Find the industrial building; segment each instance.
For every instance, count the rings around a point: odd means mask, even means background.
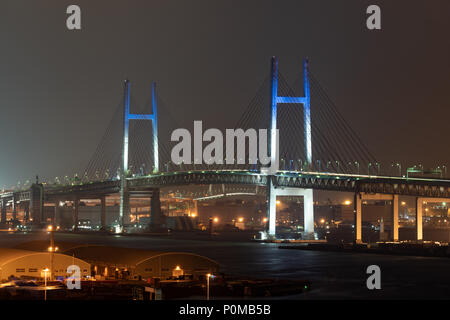
[[[170,252],[152,251],[136,249],[107,246],[82,244],[69,242],[56,242],[60,252],[72,258],[73,257],[90,265],[91,276],[100,279],[112,279],[147,280],[150,278],[158,278],[162,280],[182,277],[196,279],[202,279],[209,273],[217,273],[219,270],[219,264],[215,261],[203,256],[191,253],[181,252]],[[17,245],[15,249],[42,251],[48,246],[48,242],[44,241],[32,241]]]
[[[39,279],[50,276],[50,271],[43,271],[46,270],[50,270],[52,265],[53,264],[54,277],[67,277],[67,267],[71,265],[76,265],[80,267],[81,277],[86,277],[91,275],[91,269],[90,264],[75,257],[57,253],[53,253],[53,263],[51,257],[51,252],[40,252],[6,248],[0,248],[0,281],[5,281],[12,277],[17,278],[26,278]]]
[[[92,268],[92,275],[98,278],[114,278],[136,280],[146,280],[150,278],[158,278],[162,280],[182,277],[194,279],[202,279],[209,273],[216,273],[220,270],[218,263],[206,257],[191,253],[179,252],[163,252],[124,248],[103,246],[85,246],[71,248],[64,254],[71,255],[90,263]]]

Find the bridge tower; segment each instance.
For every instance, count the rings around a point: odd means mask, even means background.
[[[306,167],[310,167],[312,160],[311,127],[310,104],[309,66],[308,60],[304,58],[303,67],[304,89],[304,97],[292,97],[278,96],[278,62],[276,57],[272,57],[271,64],[271,119],[270,147],[271,163],[278,163],[277,154],[278,149],[276,136],[277,124],[277,112],[278,104],[303,104],[305,151],[306,160],[305,163]],[[299,196],[303,196],[304,200],[304,231],[308,238],[314,234],[313,189],[294,189],[286,188],[282,189],[278,188],[274,185],[274,176],[268,176],[267,194],[268,206],[267,206],[269,222],[269,228],[268,232],[271,237],[275,236],[276,230],[276,197],[284,195]]]
[[[157,106],[156,83],[152,82],[152,104],[153,114],[130,114],[130,84],[129,80],[126,80],[124,86],[124,99],[123,122],[123,135],[122,156],[122,160],[120,194],[120,203],[119,222],[122,228],[123,227],[124,217],[129,216],[130,212],[129,201],[129,193],[127,189],[127,184],[126,179],[128,175],[128,151],[129,129],[129,124],[130,120],[148,120],[152,121],[153,137],[153,150],[154,164],[153,173],[159,172],[158,138],[157,113]],[[152,210],[152,213],[156,211],[160,213],[160,210]]]

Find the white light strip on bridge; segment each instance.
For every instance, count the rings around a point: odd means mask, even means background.
[[[219,198],[229,196],[237,196],[246,195],[251,196],[258,195],[255,193],[225,193],[227,194],[223,194],[208,196],[192,199],[195,200],[205,200]]]

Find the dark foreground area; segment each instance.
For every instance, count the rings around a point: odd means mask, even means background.
[[[271,243],[258,243],[233,239],[229,237],[201,238],[193,238],[188,235],[152,236],[119,236],[92,234],[62,234],[55,233],[55,242],[61,241],[124,247],[163,251],[181,251],[195,253],[206,256],[219,262],[222,272],[228,276],[250,279],[295,280],[307,280],[311,285],[311,290],[287,296],[272,296],[266,298],[273,299],[450,299],[450,259],[446,258],[407,256],[345,252],[332,252],[301,250],[287,250],[279,249],[279,244]],[[0,233],[0,247],[13,247],[23,242],[48,239],[48,235],[43,232],[26,234],[20,233]],[[369,276],[366,272],[369,265],[378,265],[381,270],[381,290],[367,290],[366,281]]]

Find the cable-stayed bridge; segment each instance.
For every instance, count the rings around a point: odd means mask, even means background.
[[[304,61],[301,76],[291,87],[279,71],[276,58],[272,58],[270,72],[234,127],[243,131],[267,129],[269,134],[267,153],[272,163],[279,162],[278,169],[273,172],[258,163],[247,163],[252,156],[244,139],[245,151],[240,153],[233,144],[233,159],[224,163],[205,164],[194,151],[190,156],[193,163],[172,163],[172,147],[177,143],[170,140],[170,133],[181,126],[156,91],[156,84],[152,85],[150,103],[140,109],[131,94],[130,82],[125,80],[123,100],[116,109],[105,133],[83,173],[72,177],[55,178],[54,181],[25,184],[16,189],[1,193],[1,223],[6,222],[8,206],[12,212],[12,219],[16,220],[17,206],[23,206],[25,211],[24,220],[39,224],[43,222],[43,207],[46,202],[55,203],[55,221],[58,215],[58,202],[63,201],[74,201],[74,227],[78,227],[78,207],[81,199],[101,199],[101,225],[106,228],[106,210],[105,197],[114,194],[120,194],[120,225],[125,225],[130,214],[130,198],[151,198],[151,228],[156,229],[161,225],[162,218],[160,198],[160,188],[192,185],[207,186],[209,196],[239,193],[264,195],[267,199],[267,231],[270,236],[276,236],[276,196],[299,196],[304,198],[304,237],[312,237],[314,230],[313,190],[341,191],[354,193],[356,241],[362,241],[362,200],[392,200],[392,240],[398,241],[398,195],[416,196],[416,232],[418,241],[423,239],[422,224],[422,202],[450,201],[450,180],[445,179],[445,166],[439,167],[432,173],[440,175],[433,177],[409,177],[410,172],[424,172],[422,167],[410,168],[404,177],[399,163],[383,167],[371,153],[338,110],[309,68],[308,61]],[[279,141],[274,132],[279,129]]]

